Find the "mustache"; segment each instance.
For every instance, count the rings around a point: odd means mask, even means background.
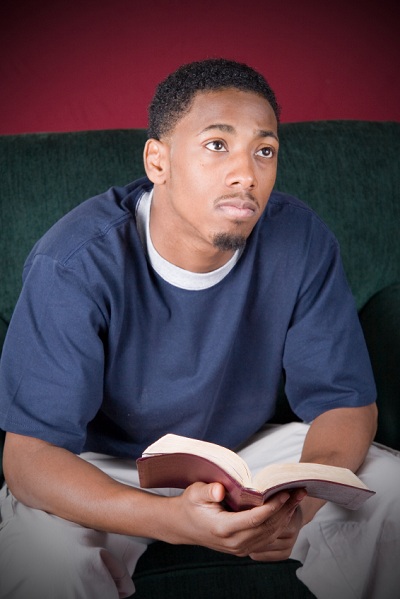
[[[252,193],[248,191],[244,192],[237,192],[229,194],[219,196],[215,201],[215,205],[222,201],[233,199],[239,199],[243,201],[249,201],[253,203],[258,207],[259,207],[258,201]]]

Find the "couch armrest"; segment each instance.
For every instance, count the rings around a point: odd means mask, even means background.
[[[5,436],[5,432],[0,429],[0,488],[4,480],[2,463],[3,449]],[[4,319],[0,317],[0,355],[1,353],[6,334],[8,328],[8,324]]]
[[[400,321],[400,282],[385,288],[373,296],[360,312],[360,319],[369,351],[377,388],[377,402],[379,411],[378,430],[375,440],[400,451]]]
[[[2,465],[3,451],[5,436],[5,432],[0,429],[0,487],[1,487],[4,481],[3,467]]]
[[[8,324],[1,316],[0,318],[0,355],[2,350],[8,328]]]

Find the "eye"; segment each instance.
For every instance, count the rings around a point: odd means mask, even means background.
[[[261,156],[264,158],[270,158],[274,157],[275,153],[275,149],[271,147],[264,147],[262,148],[256,152],[256,155]]]
[[[209,142],[204,146],[208,149],[215,152],[226,152],[227,150],[225,144],[220,140],[214,140]]]

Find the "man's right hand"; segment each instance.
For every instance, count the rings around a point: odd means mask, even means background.
[[[239,512],[226,511],[221,504],[226,491],[220,483],[195,483],[187,488],[180,497],[168,498],[170,504],[166,514],[166,541],[173,543],[200,544],[221,552],[242,556],[249,555],[261,561],[283,560],[288,558],[301,525],[301,519],[296,511],[302,500],[306,495],[305,491],[300,489],[292,493],[282,492],[271,498],[262,506]],[[281,542],[283,538],[288,539],[286,543]],[[280,540],[278,547],[273,546]]]

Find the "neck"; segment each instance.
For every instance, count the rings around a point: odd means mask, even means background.
[[[199,273],[211,272],[221,267],[231,259],[235,252],[231,249],[225,250],[214,247],[213,242],[201,239],[194,227],[191,236],[183,228],[182,223],[177,215],[173,220],[163,209],[164,203],[154,193],[151,207],[150,220],[150,234],[152,243],[155,249],[164,259],[178,267],[190,272]]]

